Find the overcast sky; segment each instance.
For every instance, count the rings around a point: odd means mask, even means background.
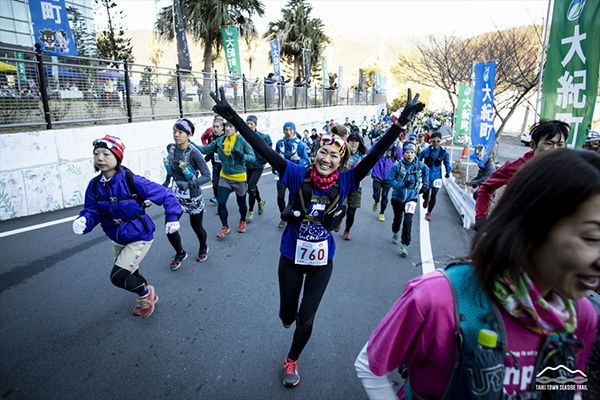
[[[468,37],[495,30],[515,26],[534,24],[541,24],[545,22],[548,6],[548,0],[505,0],[501,1],[481,0],[464,1],[404,0],[373,0],[369,1],[349,0],[315,0],[309,1],[313,6],[312,16],[321,18],[327,27],[335,27],[337,33],[359,33],[382,34],[392,36],[402,36],[438,33]],[[118,0],[118,8],[127,14],[126,24],[128,29],[152,29],[156,8],[154,0]],[[264,18],[256,18],[255,23],[260,32],[265,32],[268,21],[274,21],[280,17],[280,11],[288,1],[262,0],[266,10]],[[172,0],[159,0],[159,6],[172,5]]]

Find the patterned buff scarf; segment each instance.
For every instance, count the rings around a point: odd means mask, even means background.
[[[329,176],[324,178],[318,175],[315,167],[313,166],[311,173],[311,178],[314,183],[315,187],[316,187],[320,190],[325,190],[331,188],[335,184],[339,177],[339,169],[334,172]]]
[[[536,333],[543,335],[551,335],[563,333],[573,333],[577,326],[576,311],[572,300],[564,299],[552,290],[548,300],[544,299],[527,274],[521,269],[520,274],[513,272],[502,274],[496,281],[494,285],[494,295],[501,306],[527,328]]]

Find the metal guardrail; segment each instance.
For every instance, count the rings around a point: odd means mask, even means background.
[[[451,200],[462,219],[464,228],[469,229],[474,226],[475,220],[475,200],[466,192],[459,187],[454,180],[454,176],[449,178],[443,178],[443,183]]]
[[[248,112],[283,110],[348,105],[365,105],[386,103],[386,96],[373,90],[361,91],[345,88],[332,90],[321,87],[297,87],[270,83],[264,78],[248,78],[244,75],[239,81],[232,81],[229,76],[192,71],[183,71],[178,68],[166,68],[118,61],[77,57],[52,57],[36,52],[0,47],[0,114],[0,131],[14,131],[16,127],[43,126],[51,130],[55,125],[69,123],[95,124],[101,121],[123,120],[129,122],[142,119],[173,118],[206,114],[212,113],[213,102],[208,93],[223,86],[228,101],[239,111]]]

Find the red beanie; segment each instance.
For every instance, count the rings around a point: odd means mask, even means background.
[[[122,141],[118,137],[107,135],[102,139],[98,139],[93,142],[94,149],[97,148],[105,148],[111,151],[119,160],[121,162],[123,161],[123,157],[125,146]]]

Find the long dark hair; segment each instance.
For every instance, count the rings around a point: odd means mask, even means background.
[[[600,154],[583,150],[572,150],[563,148],[547,152],[536,156],[525,164],[511,179],[504,193],[487,221],[484,222],[474,238],[471,247],[471,258],[475,274],[479,279],[487,293],[491,294],[495,280],[505,271],[518,268],[530,262],[530,256],[533,251],[544,243],[551,228],[559,221],[575,212],[579,205],[593,195],[600,193]]]

